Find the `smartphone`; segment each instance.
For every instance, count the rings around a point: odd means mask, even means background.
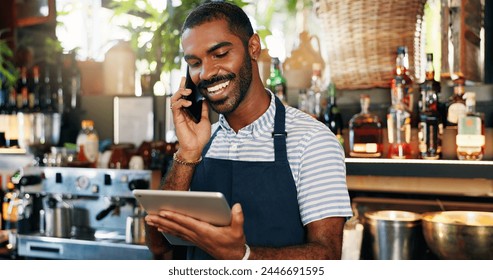
[[[188,67],[187,66],[186,79],[185,88],[191,89],[192,93],[188,96],[184,96],[183,98],[192,102],[192,105],[184,108],[196,123],[200,122],[202,109],[203,97],[196,86],[193,82],[190,76]]]

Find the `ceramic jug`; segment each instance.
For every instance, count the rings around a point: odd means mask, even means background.
[[[313,63],[320,63],[322,67],[322,72],[324,71],[325,63],[321,54],[320,41],[318,37],[314,35],[310,35],[307,31],[302,31],[299,36],[299,46],[291,52],[290,56],[287,57],[283,65],[283,73],[288,82],[288,89],[296,89],[296,90],[309,88],[311,83],[312,67]],[[317,50],[313,47],[312,42],[314,41],[318,48]]]
[[[103,65],[104,93],[108,95],[131,95],[135,93],[135,79],[136,65],[135,67],[136,56],[129,42],[124,41],[120,41],[109,50],[105,55],[105,59]]]

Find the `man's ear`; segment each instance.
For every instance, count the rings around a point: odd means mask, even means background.
[[[249,49],[250,57],[254,60],[256,61],[260,55],[261,51],[261,44],[260,39],[257,33],[254,33],[249,40]]]

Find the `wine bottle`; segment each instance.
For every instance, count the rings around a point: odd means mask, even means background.
[[[17,113],[18,112],[17,107],[17,102],[16,91],[12,88],[8,94],[9,97],[7,109],[7,121],[8,125],[5,136],[6,138],[6,146],[10,148],[18,148],[19,144],[18,142],[19,134],[19,129]]]
[[[56,73],[55,94],[55,99],[56,101],[54,105],[55,105],[56,110],[59,114],[63,114],[65,111],[65,102],[64,97],[65,99],[65,94],[63,84],[62,66],[57,66],[56,69]]]
[[[30,88],[28,78],[27,67],[20,67],[20,77],[17,84],[16,88],[17,106],[18,130],[18,144],[20,148],[26,149],[31,142],[32,126],[32,122],[31,113],[29,105],[30,93]]]
[[[330,83],[328,87],[327,95],[327,105],[326,105],[321,118],[319,120],[323,122],[335,135],[342,146],[344,145],[343,130],[344,124],[343,126],[343,121],[342,116],[340,110],[337,105],[336,100],[336,87],[334,83]]]
[[[45,119],[44,122],[44,139],[45,143],[57,146],[60,138],[61,117],[62,115],[57,111],[55,106],[57,98],[57,92],[52,85],[53,80],[51,78],[51,68],[49,64],[46,64],[44,70],[42,87],[41,100],[41,111],[43,114]]]
[[[29,84],[28,107],[30,112],[40,112],[41,110],[40,104],[41,94],[40,92],[41,90],[39,66],[35,65],[37,66],[33,66],[32,71],[33,76]]]

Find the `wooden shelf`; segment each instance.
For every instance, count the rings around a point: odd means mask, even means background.
[[[30,2],[22,3],[24,2],[14,4],[14,9],[17,9],[15,14],[19,17],[15,18],[16,26],[19,28],[51,22],[55,22],[56,18],[56,6],[54,0],[50,0],[45,4],[47,9],[47,14],[42,16],[39,12],[40,7],[34,3],[28,3]]]
[[[50,18],[48,17],[32,17],[28,18],[22,18],[17,20],[16,23],[16,24],[18,28],[42,24],[49,22]]]

